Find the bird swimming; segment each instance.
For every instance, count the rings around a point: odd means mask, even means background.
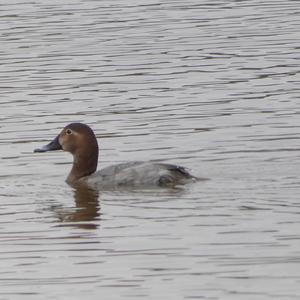
[[[99,150],[97,139],[93,131],[88,125],[81,123],[71,123],[63,128],[61,132],[48,144],[34,150],[34,152],[44,152],[58,150],[63,150],[69,152],[73,155],[73,164],[70,172],[66,180],[71,185],[82,184],[93,188],[100,189],[112,188],[115,189],[124,187],[129,188],[166,187],[172,187],[197,180],[197,178],[189,173],[185,167],[172,164],[156,162],[133,161],[109,166],[98,171],[97,170]]]

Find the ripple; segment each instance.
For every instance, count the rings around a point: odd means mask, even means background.
[[[81,299],[89,293],[89,298],[113,298],[182,299],[275,299],[299,299],[299,162],[299,90],[297,77],[299,73],[299,8],[295,1],[215,1],[173,0],[133,3],[122,1],[78,1],[70,3],[1,2],[0,23],[2,27],[0,58],[2,62],[0,77],[1,88],[0,149],[1,264],[0,279],[2,297],[37,299],[64,298]],[[197,176],[211,179],[178,190],[103,192],[98,194],[73,190],[64,183],[72,159],[68,154],[54,153],[37,156],[31,152],[38,144],[51,140],[68,122],[85,122],[92,126],[100,143],[100,166],[132,160],[168,161],[185,165]]]

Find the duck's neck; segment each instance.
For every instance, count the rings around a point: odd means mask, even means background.
[[[83,150],[85,151],[80,151],[80,149],[73,154],[73,165],[71,170],[67,178],[67,182],[70,183],[75,183],[81,178],[92,174],[96,171],[97,167],[98,159],[98,147],[95,147],[89,151]]]

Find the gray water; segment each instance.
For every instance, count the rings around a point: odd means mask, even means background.
[[[299,69],[300,7],[298,1],[287,0],[203,1],[199,0],[127,1],[123,0],[27,1],[4,1],[0,5],[0,247],[0,299],[231,299],[300,299],[300,205],[299,200],[300,128]],[[31,151],[53,139],[64,126],[71,122],[85,122],[94,129],[100,144],[100,168],[111,164],[134,160],[161,160],[186,166],[196,175],[210,179],[180,189],[97,192],[73,189],[64,182],[71,166],[72,156],[63,152],[35,154]]]

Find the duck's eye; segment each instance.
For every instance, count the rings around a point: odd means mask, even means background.
[[[67,135],[71,135],[73,133],[71,129],[67,129],[66,132]]]

